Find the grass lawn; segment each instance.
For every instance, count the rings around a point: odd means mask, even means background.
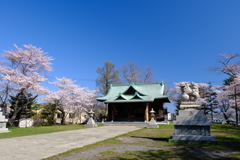
[[[168,140],[174,132],[173,125],[171,124],[169,125],[158,125],[161,127],[157,129],[142,129],[119,136],[103,141],[80,148],[74,149],[56,156],[48,158],[48,160],[54,160],[64,158],[70,158],[75,155],[75,158],[85,160],[91,159],[92,160],[110,159],[121,160],[157,160],[155,159],[164,160],[203,160],[223,159],[230,160],[240,160],[240,127],[236,127],[229,125],[213,124],[211,127],[211,133],[220,144],[210,144],[208,143],[204,144],[190,143],[168,142]],[[89,158],[81,158],[90,152],[91,154]],[[148,150],[144,149],[147,147],[151,149]],[[124,150],[120,150],[120,148],[124,148]],[[136,147],[136,150],[132,149]]]
[[[39,126],[31,128],[26,128],[12,127],[8,127],[8,128],[10,132],[0,133],[0,139],[5,138],[19,137],[24,136],[33,135],[49,133],[56,132],[71,130],[73,130],[82,129],[87,128],[83,126],[85,125],[74,124],[70,125],[63,125],[45,126]],[[98,124],[98,126],[101,126],[101,124]]]

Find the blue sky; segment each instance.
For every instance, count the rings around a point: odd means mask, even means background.
[[[76,80],[81,87],[88,87],[91,89],[96,89],[95,80],[97,76],[96,68],[103,66],[104,62],[108,60],[115,64],[117,68],[129,61],[133,61],[137,63],[141,66],[151,66],[155,74],[154,78],[160,81],[164,80],[169,85],[181,81],[188,81],[218,84],[222,84],[222,80],[227,77],[207,70],[208,67],[216,65],[216,60],[221,53],[240,53],[240,0],[234,0],[154,0],[63,0],[0,0],[0,50],[2,54],[6,50],[13,49],[13,44],[17,44],[20,48],[23,44],[31,44],[41,48],[56,60],[53,61],[53,71],[47,75],[50,81],[54,81],[55,77],[66,77]],[[175,110],[171,105],[167,105],[170,111]]]

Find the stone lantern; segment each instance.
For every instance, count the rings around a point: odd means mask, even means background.
[[[149,123],[147,124],[147,128],[159,128],[159,127],[154,119],[155,113],[154,115],[155,111],[154,112],[153,107],[150,112],[151,119]]]
[[[154,115],[155,111],[154,112],[153,107],[150,112],[151,114],[150,113],[151,119],[152,120],[153,119],[154,120],[155,113]]]
[[[85,127],[97,127],[97,125],[93,119],[93,117],[94,111],[93,113],[92,108],[88,113],[90,117],[88,120],[88,121],[85,125]]]

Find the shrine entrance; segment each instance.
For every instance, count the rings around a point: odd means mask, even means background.
[[[137,121],[144,121],[145,119],[145,112],[146,104],[144,103],[126,103],[122,104],[109,104],[109,110],[111,114],[108,114],[108,118],[109,120],[120,121],[130,121],[128,122]]]

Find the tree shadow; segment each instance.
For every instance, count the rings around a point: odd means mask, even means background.
[[[215,136],[215,137],[219,142],[219,147],[222,149],[227,149],[239,151],[240,149],[240,138],[229,137],[223,136]]]
[[[130,137],[137,138],[141,138],[148,139],[156,141],[161,141],[168,142],[169,138],[161,138],[147,137],[136,136],[132,136]]]
[[[126,152],[128,153],[123,155],[125,156],[120,156],[113,159],[120,160],[127,160],[131,159],[152,160],[167,160],[173,158],[172,155],[173,154],[169,151],[168,151],[158,150],[160,151],[150,152]]]
[[[212,160],[220,159],[229,160],[239,160],[239,158],[227,157],[223,154],[219,154],[219,153],[213,150],[209,150],[206,152],[197,148],[183,147],[179,148],[174,148],[170,150],[165,150],[151,151],[145,152],[147,151],[133,152],[126,152],[122,155],[117,157],[114,157],[114,159],[119,160],[139,159],[144,160],[166,160],[171,159],[188,160]]]

